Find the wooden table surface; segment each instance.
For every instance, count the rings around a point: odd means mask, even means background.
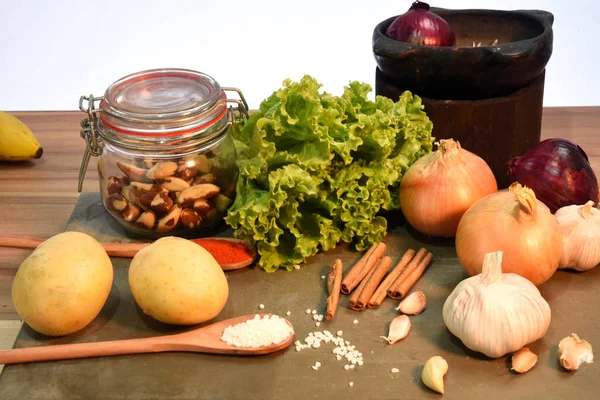
[[[0,163],[0,233],[7,234],[48,237],[63,231],[78,198],[77,183],[80,164],[85,144],[79,133],[79,122],[85,115],[78,111],[54,112],[10,112],[29,126],[35,134],[44,149],[43,157],[38,160],[22,163]],[[600,171],[600,107],[570,107],[566,108],[544,108],[542,138],[559,137],[570,139],[580,145],[587,153],[595,171]],[[12,306],[11,295],[11,283],[17,269],[22,261],[30,254],[30,250],[10,249],[2,248],[0,252],[0,320],[20,319]],[[98,189],[96,162],[91,160],[82,190],[95,193]]]

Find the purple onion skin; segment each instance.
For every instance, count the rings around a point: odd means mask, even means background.
[[[554,214],[559,208],[570,205],[581,205],[591,200],[597,205],[599,196],[598,189],[598,182],[587,156],[583,149],[569,140],[559,138],[545,139],[524,153],[521,157],[516,157],[509,162],[509,173],[514,180],[532,189],[538,199],[546,205]]]
[[[386,30],[386,35],[392,39],[408,43],[425,46],[434,46],[441,47],[454,46],[456,41],[454,33],[448,23],[440,16],[429,11],[429,4],[418,1],[415,1],[407,12],[397,17]]]

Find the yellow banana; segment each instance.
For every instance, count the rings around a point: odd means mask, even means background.
[[[5,112],[0,111],[0,161],[21,161],[40,158],[42,156],[43,150],[33,133],[24,123],[15,117]]]

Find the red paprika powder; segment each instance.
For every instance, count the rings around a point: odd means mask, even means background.
[[[227,264],[231,264],[249,260],[253,258],[251,251],[247,247],[240,243],[231,242],[223,240],[207,239],[193,239],[192,241],[200,245],[211,254],[220,265]]]

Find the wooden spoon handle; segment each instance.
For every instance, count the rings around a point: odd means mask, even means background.
[[[23,248],[34,249],[36,248],[46,240],[44,239],[32,237],[4,235],[0,235],[0,247],[8,247]]]
[[[138,252],[150,243],[101,243],[101,244],[109,256],[114,257],[119,257],[132,258]],[[0,247],[10,247],[34,249],[44,242],[46,239],[32,237],[20,236],[0,235]]]
[[[85,343],[58,345],[48,345],[36,347],[13,349],[0,351],[0,364],[8,364],[55,360],[82,358],[104,356],[160,352],[173,350],[171,344],[162,337],[163,341],[159,341],[156,337],[147,338]]]

